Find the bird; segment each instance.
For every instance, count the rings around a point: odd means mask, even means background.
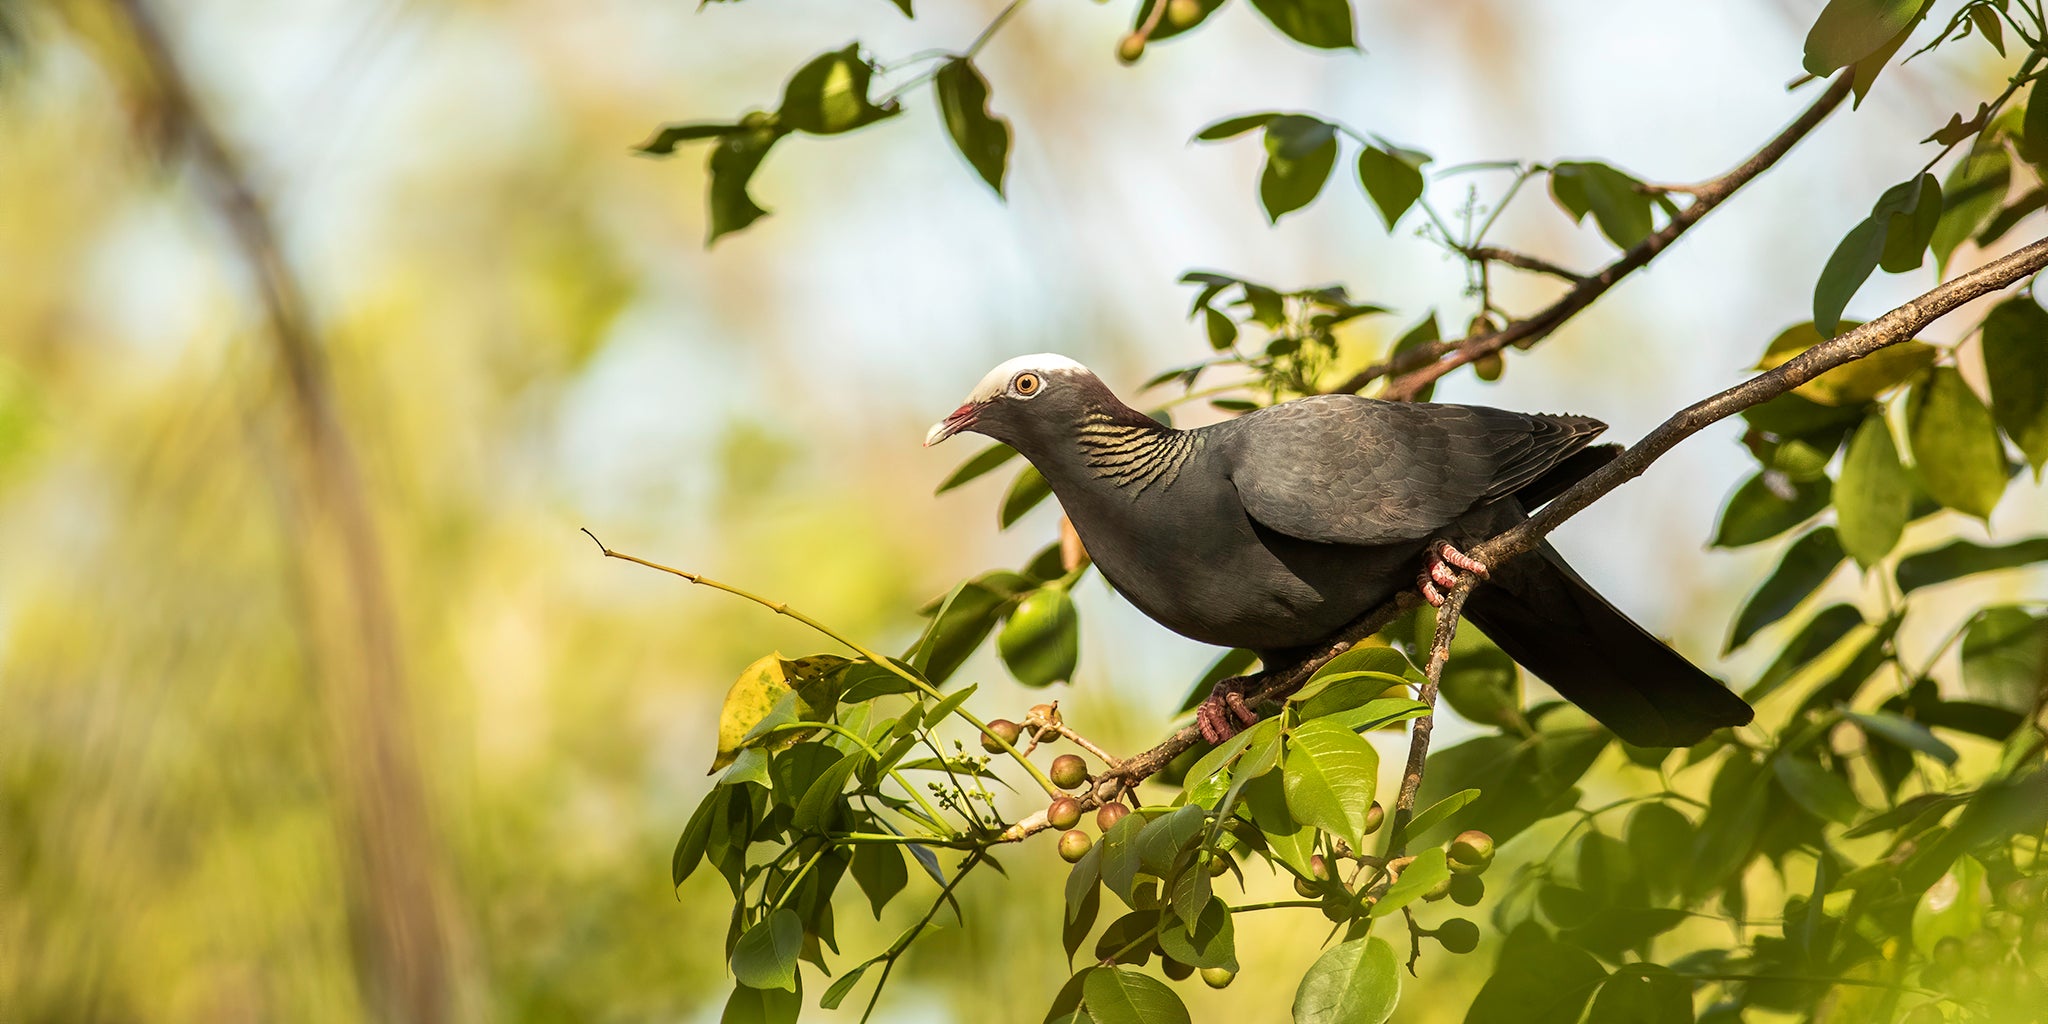
[[[1043,353],[1009,359],[987,373],[958,408],[928,430],[926,448],[962,432],[979,433],[1016,450],[1045,478],[1094,565],[1118,593],[1163,627],[1201,643],[1252,650],[1267,667],[1289,663],[1332,641],[1347,623],[1413,585],[1433,604],[1467,572],[1478,576],[1463,615],[1507,654],[1629,744],[1644,747],[1686,746],[1754,718],[1747,703],[1602,598],[1549,543],[1492,567],[1462,550],[1501,532],[1615,456],[1619,446],[1590,446],[1607,425],[1589,416],[1521,413],[1475,405],[1389,401],[1349,394],[1300,397],[1195,429],[1176,429],[1126,405],[1090,369],[1063,355]],[[1257,720],[1243,699],[1251,676],[1220,681],[1196,713],[1205,740],[1218,743]]]

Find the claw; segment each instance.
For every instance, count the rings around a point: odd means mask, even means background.
[[[1249,677],[1234,677],[1217,682],[1210,694],[1196,710],[1197,724],[1205,741],[1214,744],[1222,743],[1238,733],[1242,727],[1256,724],[1260,719],[1245,699],[1244,690],[1249,681]]]
[[[1447,540],[1437,540],[1428,545],[1423,571],[1418,576],[1418,587],[1424,599],[1433,607],[1441,607],[1445,600],[1443,592],[1457,586],[1459,570],[1486,580],[1490,574],[1489,567],[1461,551]]]

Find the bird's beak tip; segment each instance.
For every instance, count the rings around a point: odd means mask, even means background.
[[[933,426],[927,433],[923,442],[923,447],[930,447],[973,425],[977,408],[973,402],[961,406],[943,420]]]
[[[930,428],[923,441],[923,446],[928,448],[943,441],[951,435],[950,423],[941,421]]]

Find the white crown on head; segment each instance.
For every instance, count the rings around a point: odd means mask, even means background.
[[[1002,393],[1017,373],[1029,370],[1043,374],[1062,373],[1092,373],[1084,365],[1068,357],[1055,353],[1037,353],[1015,357],[1000,364],[986,374],[969,396],[971,402],[991,399]]]

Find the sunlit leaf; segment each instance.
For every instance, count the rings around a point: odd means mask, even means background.
[[[1095,971],[1086,978],[1083,990],[1085,1005],[1096,1024],[1189,1024],[1190,1020],[1187,1010],[1173,990],[1161,981],[1132,969],[1119,967]]]
[[[1840,407],[1859,406],[1919,377],[1933,364],[1940,350],[1919,340],[1894,344],[1824,373],[1794,389],[1794,394],[1824,405]],[[1789,328],[1774,339],[1754,368],[1760,370],[1772,369],[1826,339],[1809,321]],[[1842,329],[1858,326],[1858,322],[1851,321],[1837,325]]]
[[[1943,209],[1940,184],[1931,174],[1923,174],[1913,181],[1898,187],[1902,191],[1889,215],[1872,214],[1884,226],[1885,236],[1879,266],[1889,273],[1904,273],[1920,266]]]
[[[1302,724],[1290,737],[1284,757],[1282,776],[1287,807],[1294,819],[1346,839],[1354,849],[1363,849],[1365,817],[1376,787],[1379,758],[1371,744],[1353,732],[1323,719]]]
[[[1408,825],[1407,831],[1410,836],[1426,835],[1431,829],[1451,820],[1455,814],[1481,795],[1479,789],[1464,789],[1440,799],[1415,815]]]
[[[1843,549],[1866,569],[1881,561],[1898,542],[1907,521],[1913,495],[1911,480],[1900,460],[1884,415],[1879,411],[1868,417],[1850,441],[1839,479],[1834,488],[1838,538]]]
[[[1005,494],[999,509],[998,522],[999,528],[1006,529],[1052,494],[1051,487],[1035,467],[1026,464]]]
[[[2038,705],[2044,690],[2048,688],[2048,617],[2031,615],[2020,607],[2007,605],[1981,609],[1966,626],[1961,651],[1963,688],[1970,695],[1984,702],[2018,712],[2031,713]]]
[[[719,714],[718,749],[708,774],[717,772],[733,762],[753,731],[785,697],[793,694],[785,669],[785,662],[778,651],[758,659],[747,667],[728,690]],[[778,736],[774,743],[781,745],[796,743],[805,733],[792,732]],[[802,720],[815,721],[818,717],[806,716]]]
[[[1979,932],[1983,925],[1984,914],[1992,902],[1983,866],[1973,857],[1964,854],[1915,902],[1911,930],[1914,947],[1924,954],[1930,953],[1943,938],[1967,939]]]
[[[1825,76],[1874,52],[1911,24],[1927,0],[1830,0],[1806,37],[1804,67],[1812,75]]]
[[[1906,423],[1915,469],[1926,494],[1944,506],[1984,520],[2004,493],[2008,478],[2004,453],[1992,415],[1954,367],[1937,367],[1926,381],[1915,385],[1908,397]]]
[[[874,69],[859,54],[858,43],[815,57],[796,72],[785,87],[783,101],[778,113],[778,124],[787,129],[822,135],[843,133],[901,112],[894,100],[882,105],[873,104],[867,94]]]
[[[1384,938],[1361,936],[1328,949],[1311,965],[1299,984],[1292,1008],[1294,1024],[1382,1024],[1390,1018],[1399,1001],[1402,988],[1396,951]]]
[[[1233,971],[1240,969],[1234,950],[1234,927],[1230,907],[1219,898],[1211,898],[1201,910],[1192,928],[1179,916],[1169,915],[1162,926],[1158,943],[1162,952],[1180,962],[1198,968],[1223,968]]]
[[[1855,226],[1838,245],[1823,268],[1815,287],[1812,310],[1814,327],[1826,337],[1833,337],[1838,330],[1843,312],[1851,298],[1877,267],[1884,248],[1885,235],[1883,223],[1867,217]]]
[[[803,937],[802,921],[794,910],[785,907],[774,912],[742,934],[731,955],[731,970],[736,981],[750,988],[795,991],[797,962]]]
[[[1929,243],[1937,259],[1937,270],[1945,270],[1946,262],[1960,244],[1975,234],[2003,205],[2011,178],[2010,157],[2002,146],[1994,144],[1974,150],[1952,170],[1944,184],[1944,210]]]
[[[1378,917],[1389,915],[1421,898],[1429,891],[1444,882],[1450,875],[1445,850],[1438,845],[1421,851],[1388,888],[1371,910],[1371,916]]]
[[[995,444],[984,449],[964,462],[938,486],[934,493],[945,493],[989,472],[1016,456],[1016,451],[1005,444]]]
[[[1179,3],[1170,3],[1156,23],[1152,22],[1154,4],[1165,0],[1147,0],[1137,8],[1131,28],[1133,32],[1148,24],[1154,24],[1153,30],[1148,37],[1148,42],[1157,42],[1174,37],[1199,26],[1228,0],[1183,0]]]
[[[1629,249],[1642,241],[1652,230],[1652,201],[1637,179],[1606,164],[1590,162],[1561,162],[1552,167],[1550,177],[1553,197],[1577,221],[1590,212],[1606,237],[1620,248]]]

